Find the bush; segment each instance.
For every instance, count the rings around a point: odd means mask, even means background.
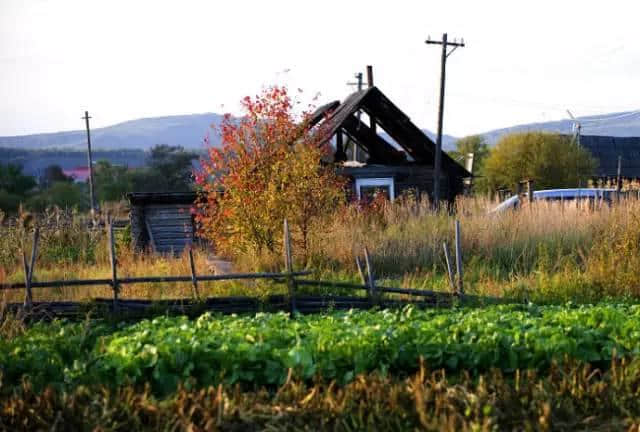
[[[51,207],[57,207],[65,209],[87,210],[89,206],[87,193],[81,185],[65,182],[56,182],[49,188],[30,198],[27,202],[27,207],[34,211],[41,212]]]
[[[202,162],[203,169],[195,178],[203,193],[198,219],[201,225],[201,234],[213,242],[219,253],[235,256],[245,253],[260,254],[265,251],[272,254],[280,250],[284,219],[287,218],[298,239],[306,258],[310,237],[317,221],[332,212],[344,198],[343,183],[331,165],[321,164],[329,148],[323,131],[310,129],[307,122],[309,115],[305,113],[300,120],[292,111],[293,104],[285,88],[272,87],[255,99],[245,98],[242,104],[246,114],[239,122],[226,115],[221,127],[222,149],[210,148],[207,157]]]
[[[491,191],[506,187],[515,191],[519,182],[526,179],[534,180],[536,189],[543,189],[555,187],[577,187],[580,181],[584,180],[583,186],[586,186],[586,181],[593,172],[597,164],[588,151],[582,147],[571,145],[569,137],[561,135],[541,132],[527,132],[506,135],[500,139],[485,161],[482,172],[482,184]]]

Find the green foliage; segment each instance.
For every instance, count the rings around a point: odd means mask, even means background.
[[[17,212],[21,203],[26,199],[22,196],[10,193],[3,189],[0,189],[0,210],[11,214]]]
[[[50,187],[29,198],[27,202],[27,207],[32,210],[40,212],[52,207],[57,207],[65,209],[70,209],[85,210],[89,208],[86,186],[78,184],[66,182],[56,182]]]
[[[68,264],[77,264],[94,265],[100,249],[104,250],[103,240],[105,236],[104,231],[88,230],[89,220],[70,210],[65,211],[59,208],[48,208],[35,219],[32,214],[26,212],[22,213],[15,223],[0,224],[0,274],[4,271],[6,276],[16,271],[22,272],[22,265],[19,259],[21,245],[25,242],[28,246],[31,242],[32,230],[36,222],[40,228],[40,235],[38,251],[37,269],[34,277],[38,280],[38,275],[44,268],[52,266],[57,267]]]
[[[119,201],[124,199],[126,193],[133,191],[133,176],[126,166],[115,166],[105,160],[97,161],[94,171],[95,194],[99,202],[106,202]]]
[[[22,174],[22,167],[17,165],[9,164],[0,164],[0,210],[9,213],[14,213],[18,210],[20,203],[24,202],[30,191],[37,185],[34,177]]]
[[[40,182],[41,187],[46,188],[51,187],[54,183],[59,182],[73,182],[73,179],[65,175],[62,168],[58,165],[53,164],[46,167],[42,176]]]
[[[6,165],[0,164],[0,190],[3,190],[11,194],[22,196],[26,196],[27,193],[36,186],[36,181],[32,176],[24,175],[22,172],[22,167],[17,165],[9,164]]]
[[[147,167],[142,169],[136,170],[131,173],[131,180],[135,191],[158,192],[178,192],[191,190],[193,186],[192,171],[192,160],[197,159],[198,155],[194,153],[185,151],[182,146],[157,145],[151,149]]]
[[[174,391],[179,382],[195,381],[200,387],[214,384],[243,382],[255,385],[275,385],[284,383],[290,371],[295,379],[310,380],[315,377],[346,383],[359,374],[375,371],[382,373],[407,373],[415,369],[421,358],[429,368],[478,373],[495,368],[508,372],[518,369],[546,369],[554,362],[567,358],[603,366],[614,357],[640,354],[640,305],[601,304],[594,306],[491,306],[483,309],[419,310],[410,307],[400,311],[358,312],[354,311],[291,318],[283,313],[239,317],[203,315],[193,322],[184,317],[161,317],[110,330],[100,325],[95,329],[85,325],[60,322],[36,325],[22,335],[9,339],[0,339],[0,363],[5,383],[15,387],[27,374],[37,386],[50,382],[62,385],[97,384],[120,385],[150,383],[156,393],[165,394]]]
[[[489,154],[485,162],[482,174],[487,188],[492,191],[502,188],[508,188],[515,192],[518,182],[528,179],[534,180],[536,189],[558,188],[565,187],[577,187],[581,181],[583,186],[596,167],[596,162],[586,149],[571,144],[571,138],[562,135],[540,132],[527,132],[510,134],[502,137]]]
[[[467,155],[470,153],[474,153],[473,174],[476,175],[481,171],[485,160],[489,153],[489,148],[484,137],[480,135],[472,135],[459,139],[456,143],[456,150],[449,152],[450,156],[464,166]]]

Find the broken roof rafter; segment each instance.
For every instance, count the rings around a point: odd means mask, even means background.
[[[343,121],[342,127],[346,134],[370,155],[371,163],[379,162],[406,163],[407,159],[404,153],[396,149],[382,137],[378,135],[368,126],[354,115],[351,115]]]
[[[424,164],[433,164],[435,157],[435,143],[428,137],[396,106],[375,86],[350,94],[341,104],[335,101],[318,108],[312,117],[319,123],[323,117],[327,123],[325,130],[328,137],[334,136],[337,131],[345,128],[345,123],[352,122],[351,118],[357,117],[358,111],[363,111],[388,133],[391,138],[417,163]],[[443,167],[452,170],[455,176],[462,177],[468,177],[472,175],[443,151],[442,158]],[[371,141],[363,139],[360,143],[366,147],[373,147],[382,146],[388,149],[385,153],[398,152],[393,145],[382,138],[378,139],[369,136]],[[407,162],[407,157],[403,154],[403,160]],[[370,155],[374,152],[367,150]]]

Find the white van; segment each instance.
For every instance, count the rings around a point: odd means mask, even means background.
[[[571,189],[556,189],[533,191],[533,197],[534,201],[542,200],[547,201],[568,201],[590,199],[596,201],[602,201],[610,204],[615,194],[617,189],[591,188],[573,188]],[[521,199],[518,195],[514,195],[504,201],[494,208],[490,213],[497,213],[512,209],[518,208],[521,204]]]

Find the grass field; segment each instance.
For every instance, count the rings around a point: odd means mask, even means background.
[[[200,428],[206,430],[270,429],[393,430],[421,429],[432,430],[638,430],[639,425],[640,273],[640,202],[630,200],[595,211],[574,204],[537,206],[497,216],[486,215],[491,201],[466,197],[458,202],[457,219],[461,220],[465,287],[468,293],[514,299],[521,304],[430,310],[415,309],[338,312],[292,317],[285,313],[244,316],[204,315],[195,319],[165,316],[125,323],[87,317],[86,321],[27,324],[6,313],[0,326],[0,430],[32,430],[58,424],[60,429],[143,430]],[[425,203],[411,199],[369,210],[343,209],[314,228],[306,257],[294,241],[295,267],[311,269],[317,279],[358,282],[354,258],[365,246],[370,250],[377,281],[383,285],[449,291],[441,243],[453,244],[453,215],[431,212]],[[34,280],[77,278],[109,278],[110,269],[104,232],[84,230],[85,220],[58,213],[42,224],[42,239]],[[118,234],[117,249],[120,276],[189,275],[189,258],[155,256],[132,253],[127,231]],[[34,220],[27,218],[0,228],[0,282],[24,280],[17,249],[27,239]],[[201,284],[204,296],[244,295],[259,296],[286,291],[284,286],[258,281]],[[190,284],[141,285],[125,286],[122,297],[154,299],[191,296]],[[35,300],[84,300],[112,295],[109,286],[92,288],[35,289]],[[253,252],[233,257],[237,271],[282,270],[282,258]],[[195,251],[196,268],[206,270],[210,251]],[[24,293],[3,291],[3,302],[22,301]]]

